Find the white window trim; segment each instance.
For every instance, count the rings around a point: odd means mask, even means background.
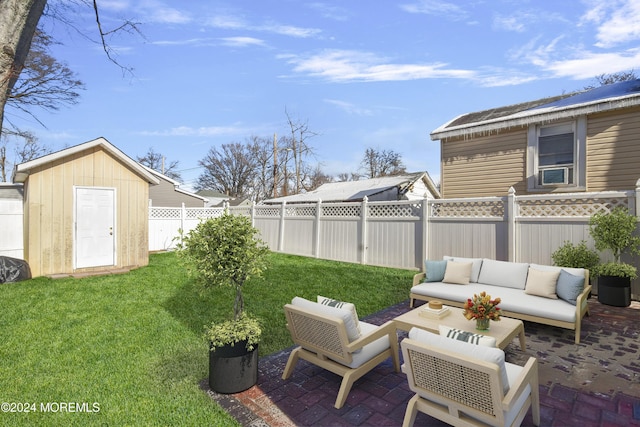
[[[574,154],[574,184],[558,186],[544,186],[538,185],[538,127],[551,125],[551,123],[543,125],[537,124],[529,125],[527,136],[527,183],[528,191],[533,192],[565,192],[586,191],[586,150],[587,120],[586,116],[580,116],[573,121],[575,139]]]

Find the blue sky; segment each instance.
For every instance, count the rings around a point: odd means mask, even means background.
[[[426,170],[439,182],[439,142],[430,140],[429,133],[460,114],[561,94],[592,84],[596,75],[632,70],[640,73],[640,0],[480,0],[476,1],[404,0],[302,1],[298,0],[220,1],[98,0],[104,27],[112,28],[128,18],[139,22],[143,37],[128,34],[109,40],[120,62],[134,69],[133,75],[125,75],[107,60],[97,40],[92,9],[73,15],[75,25],[93,38],[93,42],[58,22],[47,21],[45,27],[63,44],[54,48],[54,56],[67,63],[87,85],[78,104],[53,113],[36,112],[46,129],[27,119],[16,123],[35,132],[41,142],[56,150],[103,136],[133,158],[144,155],[149,147],[178,162],[186,189],[200,173],[198,162],[212,146],[243,141],[252,135],[269,137],[287,134],[286,109],[292,118],[304,121],[318,135],[308,141],[317,154],[314,161],[328,174],[357,171],[366,147],[400,152],[409,172]]]

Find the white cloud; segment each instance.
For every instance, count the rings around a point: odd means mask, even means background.
[[[362,116],[372,116],[373,112],[369,109],[359,107],[351,103],[345,101],[330,99],[325,99],[324,102],[335,106],[342,110],[351,115]]]
[[[167,130],[151,131],[144,131],[138,132],[142,135],[149,136],[186,136],[207,137],[211,137],[225,135],[234,135],[246,133],[246,129],[232,126],[218,126],[200,127],[196,128],[187,126],[179,126]]]
[[[623,43],[640,39],[640,0],[627,0],[618,6],[614,3],[607,4],[614,7],[609,9],[610,15],[603,16],[601,7],[597,6],[593,13],[598,18],[593,18],[601,21],[601,25],[598,27],[596,37],[597,41],[596,46],[602,48],[608,48]],[[592,14],[588,11],[587,15]]]
[[[447,64],[443,63],[423,64],[399,64],[387,63],[386,58],[379,57],[371,53],[349,50],[326,50],[321,53],[307,56],[298,56],[292,55],[280,56],[293,66],[293,70],[297,73],[304,74],[334,82],[371,81],[399,81],[432,78],[474,78],[474,71],[446,68]]]
[[[336,21],[347,21],[350,14],[345,8],[338,6],[330,5],[326,3],[318,2],[306,4],[306,6],[320,13],[320,15],[326,18],[335,20]]]
[[[640,63],[640,49],[637,48],[622,52],[597,53],[589,52],[584,52],[572,59],[550,61],[543,66],[543,68],[553,73],[555,77],[566,77],[576,79],[587,79],[602,74],[612,74],[637,68]]]
[[[263,40],[251,37],[228,37],[221,39],[223,44],[229,46],[237,47],[258,46],[263,46],[266,44]]]
[[[431,15],[444,16],[452,20],[465,20],[468,16],[468,12],[463,9],[459,6],[453,3],[439,0],[419,0],[412,3],[399,5],[401,9],[407,12],[417,14],[426,14]]]
[[[285,25],[273,22],[257,25],[250,24],[243,19],[235,16],[226,14],[228,15],[218,15],[207,20],[207,25],[218,28],[259,32],[263,32],[277,34],[299,38],[306,38],[315,36],[321,33],[321,29],[299,27],[290,25]]]

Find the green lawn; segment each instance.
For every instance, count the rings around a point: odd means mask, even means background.
[[[230,289],[219,289],[205,296],[200,295],[173,253],[151,254],[149,266],[126,274],[75,279],[71,278],[54,280],[42,278],[0,286],[0,402],[15,403],[9,409],[22,410],[25,405],[32,412],[10,413],[4,404],[0,416],[0,425],[217,425],[236,425],[235,421],[217,406],[198,386],[208,375],[207,343],[201,338],[204,324],[231,316],[233,298]],[[261,356],[292,346],[286,327],[282,306],[296,296],[314,299],[318,294],[356,303],[360,318],[408,298],[413,271],[373,267],[278,254],[272,254],[270,267],[263,278],[245,284],[245,308],[263,320],[264,333],[260,348]],[[76,412],[62,410],[68,402]]]

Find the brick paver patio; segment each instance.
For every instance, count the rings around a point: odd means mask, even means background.
[[[589,301],[591,315],[583,321],[583,343],[574,346],[572,331],[525,322],[528,349],[521,353],[516,340],[506,348],[507,360],[514,363],[531,355],[536,356],[541,364],[540,387],[542,426],[603,426],[640,426],[640,303],[634,302],[630,308],[603,306],[593,299]],[[203,381],[202,388],[244,426],[401,426],[407,402],[412,395],[403,374],[394,372],[390,361],[383,363],[355,383],[344,407],[338,410],[333,407],[341,378],[301,360],[290,380],[282,381],[281,376],[291,348],[260,359],[258,384],[245,392],[232,395],[221,395],[208,390],[207,380]],[[407,301],[370,316],[366,320],[371,323],[380,324],[410,309]],[[415,426],[445,426],[446,424],[420,413],[416,420]],[[533,426],[530,413],[521,425]]]

